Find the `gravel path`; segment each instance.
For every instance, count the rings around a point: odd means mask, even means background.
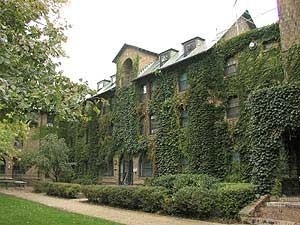
[[[52,207],[75,213],[101,218],[129,225],[222,225],[219,223],[205,222],[203,221],[187,219],[180,218],[160,215],[135,211],[116,208],[104,206],[95,205],[87,203],[86,199],[71,199],[73,200],[51,197],[41,194],[31,193],[29,189],[24,190],[14,189],[0,189],[0,192],[6,194],[36,202]]]

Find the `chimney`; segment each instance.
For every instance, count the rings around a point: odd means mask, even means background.
[[[97,83],[97,91],[101,90],[103,88],[109,84],[110,82],[111,81],[105,79],[100,81]]]
[[[184,52],[184,56],[186,56],[190,54],[194,49],[199,48],[202,50],[204,50],[206,47],[205,43],[205,39],[198,37],[194,37],[196,38],[193,38],[189,40],[182,43]]]
[[[169,59],[178,53],[178,50],[171,48],[159,54],[160,66],[161,66],[166,63]]]

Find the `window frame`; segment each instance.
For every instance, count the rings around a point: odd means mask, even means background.
[[[227,102],[226,111],[226,119],[238,119],[240,116],[240,109],[239,98],[236,96],[232,97],[230,97]],[[229,112],[232,111],[234,112]],[[235,111],[236,109],[236,113]],[[232,101],[234,102],[231,102]]]
[[[188,127],[188,119],[189,121],[188,111],[186,109],[182,108],[180,108],[180,114],[179,121],[180,119],[179,124],[180,122],[180,128],[184,128],[183,129]]]
[[[157,133],[158,129],[158,124],[156,118],[157,117],[153,114],[150,114],[149,117],[149,124],[150,122],[149,127],[149,131],[150,135],[153,135]],[[152,119],[153,118],[155,119]]]
[[[140,156],[139,161],[139,177],[152,177],[153,175],[153,169],[152,162],[147,156],[143,154],[143,155]],[[146,164],[147,162],[146,166],[147,165],[145,168],[145,162]]]
[[[178,90],[179,92],[183,92],[187,90],[189,86],[188,85],[188,78],[187,73],[183,73],[179,75],[178,80]],[[183,75],[185,78],[186,79],[182,79]]]
[[[226,59],[226,63],[224,69],[224,74],[226,77],[229,76],[236,74],[238,70],[238,63],[236,57],[230,57]]]

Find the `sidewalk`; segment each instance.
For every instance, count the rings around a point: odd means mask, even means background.
[[[203,221],[187,219],[148,213],[136,211],[122,209],[104,206],[95,205],[87,203],[86,199],[66,199],[51,197],[41,194],[31,193],[29,189],[24,190],[12,189],[4,190],[6,189],[0,189],[1,193],[36,202],[52,207],[58,208],[66,211],[100,218],[108,220],[117,222],[128,225],[222,225],[219,223],[205,222]]]

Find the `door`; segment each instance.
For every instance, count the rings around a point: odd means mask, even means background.
[[[119,168],[120,173],[119,174],[119,184],[122,185],[132,185],[133,183],[133,162],[132,158],[122,157],[120,161]]]

